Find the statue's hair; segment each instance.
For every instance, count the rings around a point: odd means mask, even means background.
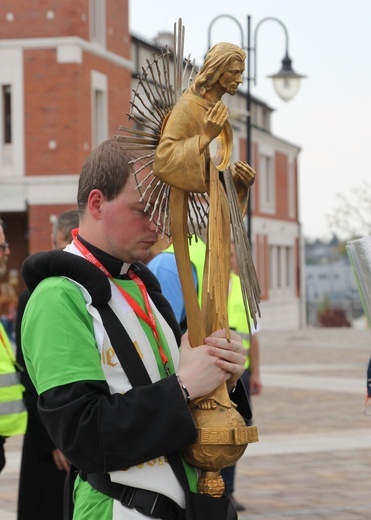
[[[222,42],[213,46],[208,52],[206,56],[202,67],[196,76],[189,90],[194,94],[204,97],[207,91],[211,89],[219,80],[220,76],[227,71],[230,65],[231,61],[236,60],[244,62],[246,58],[246,54],[245,51],[235,44]]]

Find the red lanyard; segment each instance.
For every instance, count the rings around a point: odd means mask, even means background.
[[[1,332],[1,329],[0,331],[0,342],[4,347],[7,352],[7,348],[5,344],[5,338],[4,340]]]
[[[112,281],[126,300],[137,316],[150,326],[157,345],[166,374],[166,375],[170,375],[168,364],[168,359],[161,345],[160,337],[157,328],[156,318],[151,308],[147,290],[142,280],[129,268],[128,274],[129,278],[136,283],[142,295],[146,311],[144,311],[134,298],[123,288],[115,282],[112,276],[109,272],[93,254],[78,240],[77,235],[78,230],[75,228],[72,232],[74,244],[87,260],[103,271],[106,276]]]
[[[4,349],[5,349],[6,353],[14,365],[16,365],[15,359],[12,358],[14,358],[12,350],[11,352],[10,352],[5,339],[0,329],[0,344],[3,345]]]

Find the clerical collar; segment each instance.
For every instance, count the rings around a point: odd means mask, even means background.
[[[78,234],[77,237],[80,242],[97,258],[102,265],[106,268],[113,278],[125,277],[131,265],[130,263],[126,263],[107,253],[93,245],[88,242],[84,239]]]

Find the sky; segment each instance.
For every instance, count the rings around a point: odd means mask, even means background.
[[[215,0],[211,2],[191,0],[129,0],[129,26],[131,31],[151,40],[161,31],[173,31],[174,24],[181,17],[185,30],[185,55],[191,54],[198,64],[202,64],[208,43],[208,30],[215,17],[223,14],[235,17],[242,25],[245,48],[247,40],[247,17],[251,16],[251,41],[257,36],[257,70],[256,85],[252,84],[251,93],[265,102],[275,110],[272,117],[272,133],[300,147],[299,164],[299,189],[300,219],[304,236],[309,239],[329,239],[332,234],[325,215],[336,207],[336,193],[346,194],[363,180],[371,182],[370,152],[371,148],[371,0],[229,0]],[[266,20],[255,30],[260,21],[267,17],[276,17],[286,26],[289,36],[289,51],[294,71],[306,76],[296,97],[289,102],[282,101],[275,93],[271,79],[265,77],[279,71],[285,50],[284,30],[277,22]],[[228,18],[220,18],[211,25],[211,44],[225,41],[241,45],[241,34],[237,24]]]

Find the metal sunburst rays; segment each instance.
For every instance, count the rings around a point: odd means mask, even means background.
[[[159,56],[152,55],[152,61],[147,60],[138,79],[137,87],[133,92],[130,111],[127,115],[132,127],[120,126],[119,130],[126,134],[116,136],[123,150],[137,151],[137,158],[131,161],[132,171],[137,183],[137,188],[140,195],[140,201],[144,200],[148,201],[145,210],[149,212],[150,218],[156,222],[157,228],[163,235],[171,236],[169,208],[169,196],[171,187],[156,178],[153,174],[153,162],[155,151],[160,139],[164,125],[175,104],[184,91],[188,88],[197,72],[194,63],[190,58],[183,59],[184,51],[185,29],[180,18],[178,24],[174,24],[174,54],[168,48],[162,49]],[[209,202],[207,194],[189,193],[188,217],[189,235],[195,234],[206,228]],[[148,169],[148,174],[142,182],[138,182],[138,173]]]

